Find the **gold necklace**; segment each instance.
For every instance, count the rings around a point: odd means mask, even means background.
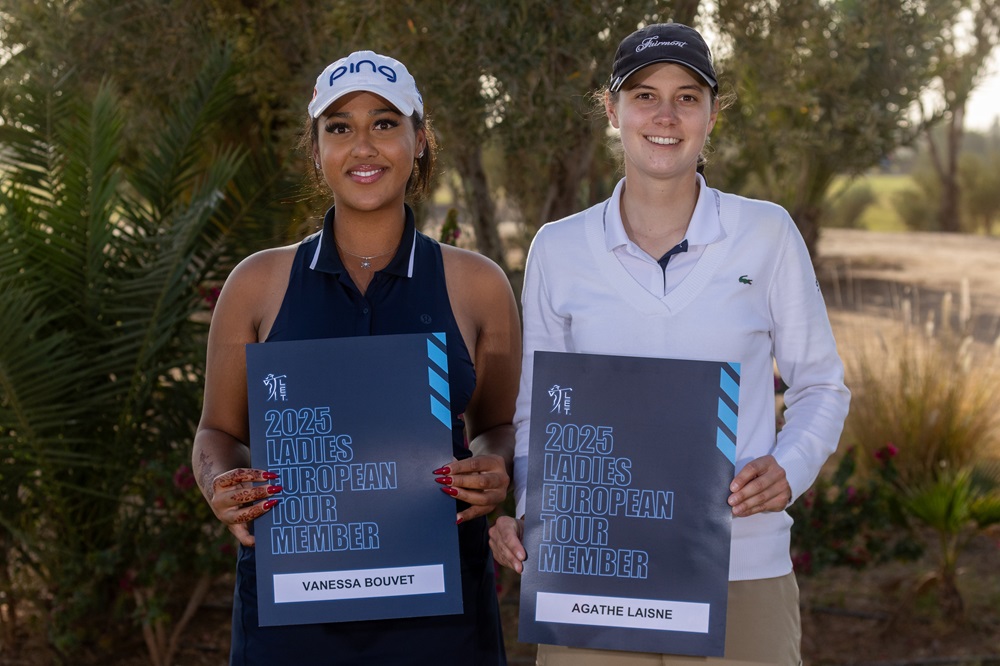
[[[343,252],[353,257],[360,259],[361,268],[367,270],[371,270],[371,260],[395,253],[399,246],[398,242],[396,247],[388,251],[379,254],[367,256],[356,254],[348,251],[335,240],[335,245]]]

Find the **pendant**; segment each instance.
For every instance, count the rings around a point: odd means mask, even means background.
[[[361,268],[368,270],[371,268],[371,263],[369,258],[361,258]]]

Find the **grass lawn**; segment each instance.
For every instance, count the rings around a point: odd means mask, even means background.
[[[907,175],[883,174],[870,174],[850,181],[846,178],[839,178],[834,181],[831,190],[836,193],[844,186],[858,186],[863,184],[871,187],[876,196],[876,202],[865,209],[859,221],[859,228],[875,231],[900,232],[907,230],[903,222],[898,215],[893,204],[893,196],[898,192],[916,188],[914,181]]]

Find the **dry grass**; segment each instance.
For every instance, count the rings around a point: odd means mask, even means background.
[[[845,444],[861,448],[864,460],[872,460],[875,452],[891,443],[900,450],[895,462],[903,484],[920,483],[935,478],[941,471],[965,469],[978,461],[995,456],[1000,447],[1000,412],[996,404],[996,387],[1000,381],[1000,358],[990,349],[977,348],[970,337],[940,336],[928,337],[912,328],[892,337],[878,336],[874,342],[852,350],[847,362],[847,382],[855,398],[845,427]]]

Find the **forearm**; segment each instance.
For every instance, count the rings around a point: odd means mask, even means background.
[[[785,393],[785,423],[778,435],[773,455],[785,471],[794,500],[812,484],[826,460],[836,449],[848,410],[850,394],[844,383],[844,368],[838,352],[826,309],[809,256],[801,239],[793,229],[786,251],[776,273],[770,304],[774,328],[774,356],[782,378],[789,388]]]
[[[503,424],[494,427],[480,434],[471,441],[469,447],[474,455],[497,455],[503,459],[508,478],[512,478],[513,472],[514,442],[514,426],[510,424]]]
[[[249,447],[238,439],[220,430],[206,428],[198,430],[194,440],[192,455],[192,466],[198,485],[206,499],[211,501],[213,494],[213,481],[218,475],[233,469],[249,467],[251,463]]]

